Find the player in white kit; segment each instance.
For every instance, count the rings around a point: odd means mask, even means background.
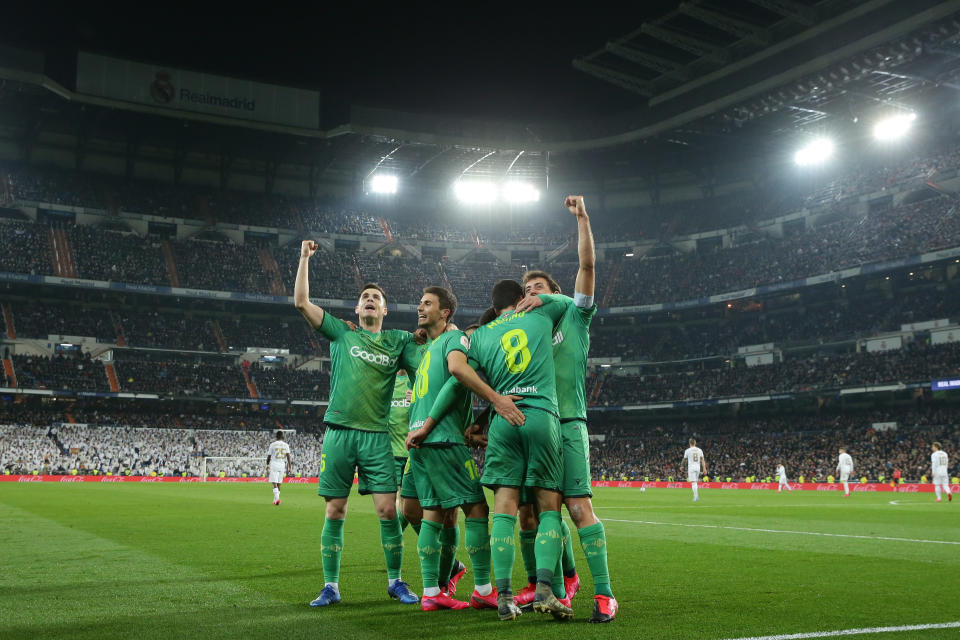
[[[849,497],[850,493],[849,484],[849,478],[851,473],[853,472],[854,466],[851,456],[847,453],[845,448],[840,448],[839,451],[837,472],[844,487],[845,497]]]
[[[778,464],[776,468],[776,472],[778,476],[778,492],[781,492],[784,487],[789,491],[793,489],[789,486],[785,469],[784,465]]]
[[[691,484],[694,497],[693,501],[699,501],[698,488],[698,482],[701,471],[705,472],[707,467],[702,450],[696,446],[696,439],[690,438],[689,443],[690,447],[684,451],[683,461],[687,463],[688,480]]]
[[[941,446],[939,442],[934,442],[932,445],[933,452],[931,456],[932,478],[935,490],[937,502],[941,502],[941,493],[945,491],[948,501],[952,501],[952,494],[949,482],[948,463],[948,458],[947,453],[941,450]]]
[[[276,433],[276,441],[270,444],[267,457],[267,462],[269,478],[269,482],[273,484],[274,505],[280,505],[280,487],[283,481],[288,464],[292,465],[292,459],[289,445],[283,439],[283,432],[278,430]]]

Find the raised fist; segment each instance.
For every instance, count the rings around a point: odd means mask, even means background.
[[[568,195],[565,200],[565,205],[573,215],[579,217],[587,215],[583,196],[579,195]]]
[[[301,257],[309,258],[317,251],[318,247],[317,243],[311,240],[306,240],[301,242]]]

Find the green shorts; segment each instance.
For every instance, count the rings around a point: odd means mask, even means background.
[[[401,497],[405,499],[412,499],[417,500],[418,498],[416,483],[413,477],[412,470],[412,457],[407,459],[403,471],[403,480],[400,493]]]
[[[560,427],[563,448],[563,462],[564,468],[563,481],[561,490],[565,498],[593,497],[592,493],[589,456],[590,449],[586,421],[579,419],[572,419],[561,422]],[[525,489],[521,493],[520,504],[531,504],[536,501],[531,490]]]
[[[402,482],[406,467],[407,467],[409,458],[405,457],[394,456],[395,466],[395,477],[398,488],[402,486]]]
[[[329,498],[348,498],[352,486],[355,470],[358,477],[360,494],[381,493],[396,493],[395,462],[390,442],[390,435],[385,432],[374,432],[334,426],[328,423],[323,442],[318,484],[318,495]]]
[[[410,465],[417,496],[424,509],[445,509],[486,501],[479,481],[480,477],[477,467],[467,447],[462,445],[450,446],[426,446],[410,451]]]
[[[482,484],[492,488],[499,486],[520,487],[538,487],[554,491],[561,491],[563,478],[563,452],[558,418],[550,412],[534,408],[523,407],[526,421],[522,427],[514,427],[497,414],[493,417],[489,430]]]

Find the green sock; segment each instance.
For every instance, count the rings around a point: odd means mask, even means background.
[[[343,535],[344,519],[325,519],[321,535],[321,544],[322,564],[325,582],[338,583],[339,579],[342,549],[344,540]]]
[[[415,524],[410,522],[402,513],[398,513],[398,518],[401,527],[401,531],[403,531],[409,526],[413,528],[415,532],[419,535],[421,526],[419,522]]]
[[[562,599],[566,597],[566,593],[563,573],[562,570],[562,557],[558,557],[557,561],[551,581],[551,586],[555,597]]]
[[[388,579],[399,579],[401,576],[401,571],[403,552],[403,542],[402,533],[398,519],[396,517],[389,520],[380,520],[381,543],[383,548],[387,569]]]
[[[605,532],[602,522],[597,523],[578,530],[580,541],[594,581],[595,595],[614,596],[611,589],[607,557]]]
[[[439,541],[442,525],[428,520],[422,520],[417,546],[423,579],[424,589],[439,586],[438,578],[439,574],[440,552],[441,545]]]
[[[516,545],[514,531],[517,520],[516,516],[505,514],[494,514],[490,538],[491,558],[494,574],[496,578],[496,584],[499,594],[511,595],[512,591],[511,580],[516,551]]]
[[[490,583],[491,561],[490,538],[487,518],[466,518],[465,545],[473,569],[475,585],[483,585]]]
[[[452,527],[444,527],[440,532],[440,556],[438,573],[443,579],[443,585],[448,583],[454,563],[456,551],[459,543],[459,525]]]
[[[562,567],[563,576],[572,577],[576,574],[576,569],[573,551],[571,531],[566,521],[561,519],[561,528],[563,536]]]
[[[522,560],[529,583],[536,583],[536,570],[535,541],[537,533],[536,529],[532,530],[520,530],[519,536]]]
[[[535,548],[537,571],[537,582],[550,585],[558,565],[562,551],[561,517],[558,511],[543,511],[540,515]]]

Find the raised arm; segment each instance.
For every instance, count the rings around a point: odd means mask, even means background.
[[[317,250],[318,246],[314,241],[306,240],[301,243],[301,252],[295,281],[294,294],[294,300],[296,308],[305,318],[313,329],[317,330],[322,326],[325,310],[309,301],[309,259]]]
[[[574,292],[588,298],[593,298],[595,289],[595,249],[591,226],[584,202],[583,196],[567,196],[565,204],[572,214],[577,217],[578,229],[578,247],[579,267],[576,278]]]

